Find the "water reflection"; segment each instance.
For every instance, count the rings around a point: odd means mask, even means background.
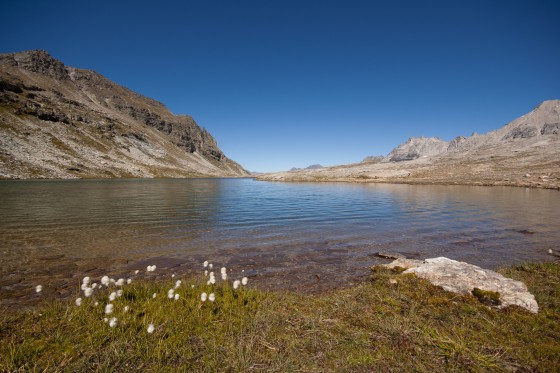
[[[246,179],[212,179],[170,180],[4,181],[0,182],[0,250],[3,260],[0,278],[2,298],[14,299],[35,283],[55,278],[60,286],[74,286],[69,277],[87,272],[93,275],[106,271],[123,272],[155,260],[162,266],[173,266],[174,270],[192,271],[207,257],[227,266],[242,266],[257,277],[253,281],[262,286],[294,288],[295,284],[317,290],[347,283],[367,274],[367,266],[384,261],[374,256],[377,251],[397,251],[412,257],[422,258],[442,255],[491,268],[502,264],[549,260],[547,249],[556,249],[559,243],[560,201],[558,191],[500,187],[430,186],[347,184],[291,184],[258,182]]]

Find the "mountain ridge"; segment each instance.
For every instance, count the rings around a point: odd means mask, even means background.
[[[0,54],[0,144],[0,178],[78,178],[101,177],[178,177],[201,176],[247,176],[248,172],[239,165],[225,156],[210,133],[198,125],[191,116],[173,114],[160,102],[142,95],[111,81],[95,71],[66,66],[45,51],[34,50],[15,53]],[[39,157],[34,156],[34,149],[40,149]]]
[[[258,179],[273,181],[324,181],[377,182],[421,184],[502,185],[560,189],[560,100],[548,100],[543,102],[530,112],[493,131],[480,135],[475,133],[469,137],[458,136],[449,142],[434,137],[411,138],[396,147],[384,159],[376,158],[377,162],[367,162],[329,167],[318,170],[302,170],[259,175]]]

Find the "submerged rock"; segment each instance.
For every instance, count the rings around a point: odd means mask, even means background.
[[[412,273],[421,278],[426,279],[436,286],[441,286],[444,290],[462,294],[472,294],[475,289],[481,290],[487,292],[495,292],[499,294],[499,303],[496,308],[503,308],[511,305],[515,305],[524,308],[533,313],[538,313],[538,305],[533,295],[529,293],[525,284],[519,281],[507,278],[496,272],[478,267],[467,263],[453,260],[443,257],[440,257],[423,260],[398,259],[385,266],[391,268],[407,268],[403,273]]]

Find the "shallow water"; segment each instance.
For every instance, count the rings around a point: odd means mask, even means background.
[[[77,287],[78,279],[86,273],[95,276],[108,272],[119,276],[155,263],[163,270],[158,273],[200,271],[202,261],[207,259],[238,271],[244,268],[254,284],[266,288],[286,288],[307,291],[318,291],[358,281],[367,275],[369,265],[389,262],[376,256],[377,251],[394,251],[413,258],[444,256],[491,268],[501,265],[555,259],[546,251],[560,247],[560,191],[499,187],[391,185],[387,184],[350,184],[270,183],[244,179],[131,179],[117,180],[0,181],[0,253],[3,259],[0,274],[0,297],[3,305],[33,302],[29,289],[38,283],[47,284],[45,294],[64,297]]]

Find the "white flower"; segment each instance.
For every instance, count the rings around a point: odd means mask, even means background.
[[[201,301],[204,302],[207,300],[207,295],[204,291],[201,295]]]
[[[117,319],[118,318],[114,317],[112,318],[111,318],[109,322],[109,326],[112,328],[116,326],[117,326]]]
[[[171,278],[174,278],[175,277],[175,273],[174,272],[171,276]]]
[[[245,285],[243,286],[247,285],[248,281],[248,278],[247,277],[243,277],[241,281],[242,285]]]
[[[192,283],[191,288],[194,288],[196,286],[193,284]]]
[[[156,265],[150,265],[152,266],[147,266],[147,271],[150,272],[154,272],[156,269]]]
[[[101,283],[106,286],[108,286],[110,281],[109,277],[107,276],[103,276],[101,279]]]
[[[153,293],[152,298],[156,299],[155,298],[157,297],[157,293]]]
[[[552,251],[552,249],[548,249],[548,253],[550,254],[554,253]]]
[[[117,295],[117,293],[116,292],[112,292],[109,296],[109,300],[112,301],[114,301],[116,299]]]
[[[174,296],[174,299],[177,300],[178,300],[180,296],[179,295],[177,292]]]
[[[216,282],[216,281],[215,277],[211,277],[209,281],[211,285],[212,284],[215,284]]]
[[[114,305],[110,303],[106,305],[105,309],[105,313],[108,315],[112,313],[113,313],[114,309]]]
[[[168,298],[171,299],[174,297],[174,289],[170,289],[168,292]]]
[[[179,288],[181,284],[181,280],[177,280],[175,285],[175,289]]]
[[[88,284],[84,283],[82,283],[81,286],[81,290],[84,291],[87,287],[88,289]]]
[[[148,333],[151,334],[154,332],[155,328],[153,324],[149,324],[147,330]]]
[[[132,279],[130,278],[128,278],[126,282],[128,283],[126,284],[131,284],[132,283]]]
[[[86,276],[85,278],[84,276],[82,283],[85,284],[89,284],[90,282],[90,277]]]
[[[123,286],[125,284],[125,280],[122,278],[121,278],[117,280],[115,284],[115,285],[119,286]]]
[[[110,282],[114,284],[115,284],[116,281],[114,280],[116,279],[110,278]]]
[[[221,276],[222,280],[226,281],[227,279],[227,273],[222,273]]]
[[[91,287],[93,288],[91,289],[95,289],[98,285],[97,283],[93,283]]]
[[[128,312],[129,308],[128,304],[127,306],[124,307],[123,312],[126,312],[124,313]]]
[[[95,308],[96,307],[100,304],[96,301],[95,303],[94,303]]]
[[[42,292],[43,288],[42,285],[37,285],[35,288],[36,293],[38,293]]]
[[[93,289],[88,287],[88,288],[85,289],[84,292],[85,297],[90,297],[93,293]]]
[[[106,318],[103,319],[104,322],[108,322],[108,319]]]
[[[208,267],[209,263],[207,260],[205,261],[204,261],[203,265],[204,267]]]
[[[227,271],[226,267],[222,267],[221,269],[221,273],[223,274],[228,272]]]
[[[208,270],[205,270],[204,273],[205,276],[209,275],[208,274]]]
[[[216,294],[212,293],[208,296],[208,299],[212,302],[216,301],[215,300],[215,295]]]
[[[76,306],[81,306],[82,302],[82,298],[77,298],[75,301]]]
[[[236,289],[240,286],[241,282],[240,280],[235,280],[233,283],[233,288]]]
[[[123,294],[123,290],[118,290],[116,293],[117,297],[121,297]]]
[[[209,269],[212,269],[213,268],[213,264],[211,262],[208,266]]]
[[[138,274],[139,272],[139,270],[135,270],[134,274]]]

